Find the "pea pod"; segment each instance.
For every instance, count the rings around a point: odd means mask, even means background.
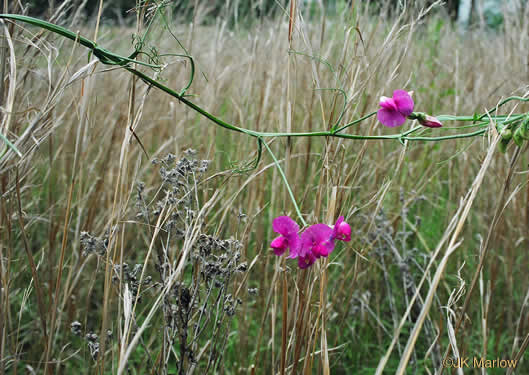
[[[529,115],[525,117],[521,124],[519,128],[520,130],[520,136],[525,140],[529,140]]]
[[[521,126],[519,126],[514,133],[513,138],[514,141],[517,146],[520,147],[522,146],[524,141],[524,137],[522,135],[522,129],[523,125]]]
[[[509,128],[503,128],[500,133],[502,140],[507,141],[507,144],[512,138],[512,130]]]
[[[499,143],[498,141],[498,148],[500,151],[500,152],[504,153],[506,152],[509,141],[505,141],[504,139],[501,139]]]

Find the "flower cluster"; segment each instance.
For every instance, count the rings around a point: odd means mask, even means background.
[[[339,240],[347,242],[351,240],[351,226],[344,221],[344,217],[340,216],[333,227],[321,223],[313,225],[308,228],[300,235],[298,234],[299,230],[299,226],[294,220],[287,216],[279,216],[273,220],[273,230],[281,235],[273,240],[270,246],[273,250],[276,256],[281,256],[288,249],[290,250],[288,258],[293,259],[298,257],[298,266],[302,269],[309,267],[320,257],[326,257],[334,250],[335,244],[335,240]]]
[[[432,128],[437,128],[442,126],[442,123],[436,118],[421,112],[413,112],[414,104],[412,97],[413,92],[408,92],[404,90],[395,90],[393,93],[393,97],[389,98],[384,96],[381,97],[379,105],[381,106],[377,113],[378,120],[384,125],[388,127],[396,127],[401,126],[405,122],[407,118],[413,120],[417,120],[421,125]]]

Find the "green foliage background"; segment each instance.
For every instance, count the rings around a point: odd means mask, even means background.
[[[211,9],[211,16],[219,15],[223,9],[227,9],[236,10],[238,14],[242,17],[249,15],[256,16],[268,15],[280,9],[279,4],[286,8],[289,4],[291,0],[205,0],[166,0],[167,3],[174,7],[175,12],[187,11],[194,8],[194,5],[206,3]],[[119,16],[124,17],[131,14],[130,10],[138,6],[145,4],[153,3],[152,1],[140,0],[108,0],[103,2],[105,10],[104,15],[106,19],[117,19]],[[61,0],[31,0],[24,2],[28,7],[28,13],[32,16],[44,16],[50,13],[50,9],[56,9],[65,1]],[[99,0],[87,0],[85,6],[86,15],[90,16],[97,12],[100,2]],[[457,14],[458,0],[447,0],[445,3],[445,8],[454,19]],[[322,2],[326,7],[334,9],[339,8],[339,4],[346,3],[351,4],[351,0],[326,0]],[[372,2],[374,7],[389,3],[391,6],[396,7],[404,3],[402,0],[374,0]],[[307,6],[318,6],[319,0],[298,0],[298,5]],[[83,0],[77,0],[73,2],[73,7],[79,6],[83,4]],[[433,0],[427,0],[424,5],[428,5],[434,2]]]

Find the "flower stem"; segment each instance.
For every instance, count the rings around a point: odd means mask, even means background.
[[[287,178],[282,169],[279,162],[272,151],[267,142],[263,142],[263,143],[270,154],[284,182],[289,195],[295,208],[297,214],[299,218],[303,225],[303,226],[307,226],[307,224],[302,215],[292,190],[289,183],[288,182]]]

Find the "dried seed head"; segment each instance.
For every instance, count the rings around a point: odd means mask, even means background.
[[[93,253],[97,255],[102,256],[106,254],[108,242],[108,233],[103,237],[97,237],[93,236],[87,232],[82,231],[80,237],[81,247],[83,251],[82,252],[83,256],[87,256]]]
[[[81,336],[81,331],[82,325],[79,321],[75,321],[71,323],[70,328],[71,326],[71,331],[74,335],[79,336]]]

